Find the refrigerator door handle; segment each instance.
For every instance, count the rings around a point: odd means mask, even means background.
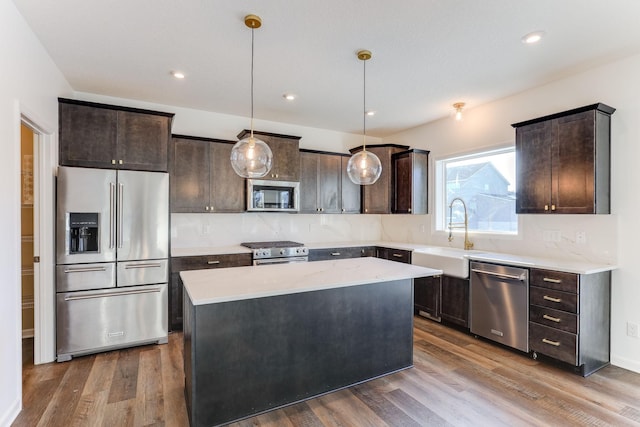
[[[110,193],[109,216],[109,248],[114,248],[116,243],[115,244],[116,236],[115,218],[116,212],[116,197],[115,193],[116,193],[115,183],[110,182]]]
[[[117,220],[118,228],[118,232],[117,247],[120,249],[123,245],[123,202],[124,184],[119,182],[118,195]]]
[[[152,293],[156,293],[161,292],[161,288],[149,288],[151,289],[138,290],[126,291],[103,293],[87,294],[79,296],[65,296],[64,301],[73,301],[89,299],[109,297],[120,296],[134,295],[139,294]]]

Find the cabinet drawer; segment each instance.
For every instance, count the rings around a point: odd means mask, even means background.
[[[377,250],[377,257],[380,258],[400,262],[407,263],[411,263],[411,251],[396,249],[380,247]]]
[[[529,344],[530,350],[535,351],[576,366],[578,365],[577,335],[551,328],[535,323],[529,322]]]
[[[313,249],[309,250],[309,261],[317,261],[335,259],[343,259],[363,257],[372,256],[372,252],[371,247],[343,247],[339,248],[333,248]]]
[[[579,277],[577,274],[554,271],[549,270],[531,269],[530,272],[530,285],[568,292],[578,293],[578,281]]]
[[[171,258],[171,266],[172,272],[206,269],[231,267],[248,266],[252,265],[252,253],[242,253],[240,254],[227,254],[203,256],[198,256],[176,257]]]
[[[530,321],[567,332],[578,334],[578,315],[545,307],[534,305],[530,305]]]
[[[578,313],[578,295],[571,293],[563,292],[555,290],[533,286],[530,286],[530,304],[565,311],[572,313]]]

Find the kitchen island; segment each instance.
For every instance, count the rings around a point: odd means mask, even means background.
[[[373,258],[352,259],[180,272],[184,285],[184,349],[185,393],[191,426],[221,425],[356,384],[412,366],[413,346],[413,278],[437,275],[442,271]]]

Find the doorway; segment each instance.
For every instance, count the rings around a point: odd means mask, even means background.
[[[38,210],[36,184],[38,180],[37,174],[38,170],[37,164],[38,142],[34,130],[22,122],[21,127],[20,173],[21,199],[21,297],[23,356],[22,354],[23,365],[33,363],[34,359],[35,306],[35,280],[38,255],[39,228],[36,222],[38,218],[36,214]]]

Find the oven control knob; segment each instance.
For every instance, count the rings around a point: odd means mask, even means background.
[[[280,249],[280,253],[281,255],[285,255],[286,253],[285,249]]]

